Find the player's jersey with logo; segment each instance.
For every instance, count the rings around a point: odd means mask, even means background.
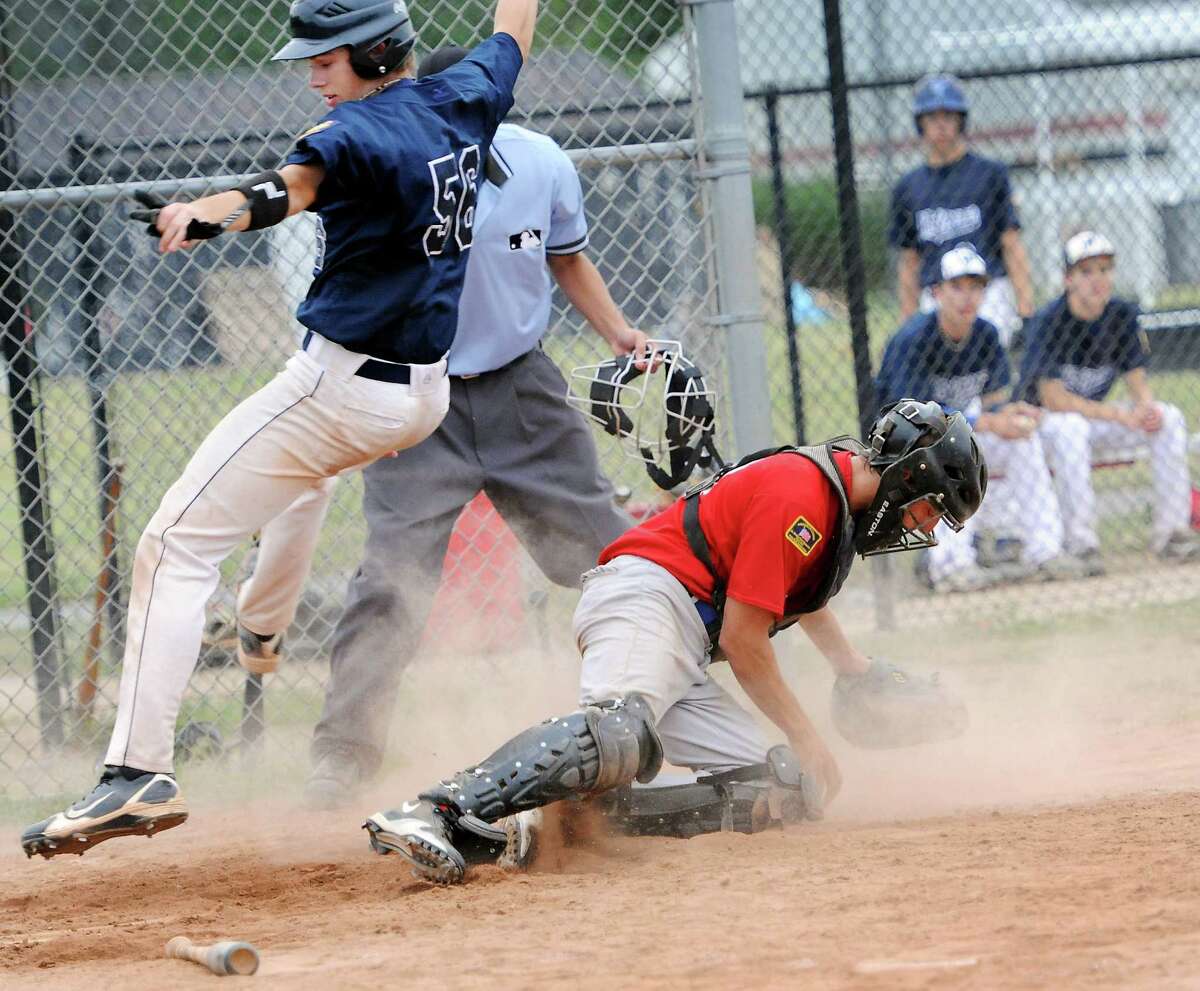
[[[1111,299],[1098,320],[1089,323],[1072,316],[1064,295],[1046,305],[1035,314],[1030,323],[1028,347],[1021,365],[1021,397],[1032,403],[1038,403],[1037,382],[1041,379],[1058,379],[1072,393],[1094,401],[1104,400],[1118,377],[1134,369],[1147,366],[1149,356],[1138,323],[1137,304],[1115,298]]]
[[[942,254],[960,243],[969,243],[982,256],[992,277],[1006,276],[1001,250],[1001,235],[1007,230],[1021,227],[1013,203],[1007,168],[1003,164],[968,153],[954,163],[944,166],[923,165],[905,175],[893,191],[889,240],[894,247],[916,249],[920,256],[920,284],[927,287],[938,281],[938,268]]]
[[[828,556],[840,524],[840,500],[828,478],[811,459],[786,452],[757,460],[727,473],[700,497],[700,520],[717,573],[726,580],[726,596],[781,616],[803,613],[819,590],[828,570],[836,565]],[[679,580],[691,594],[710,602],[714,583],[706,567],[692,554],[683,529],[683,499],[665,511],[625,533],[601,552],[600,564],[627,553],[656,562]],[[850,453],[832,455],[849,493],[851,476]]]
[[[513,104],[513,87],[523,60],[514,38],[499,33],[480,44],[461,62],[421,81],[403,79],[370,96],[340,104],[299,139],[287,163],[320,164],[326,172],[312,209],[317,210],[323,246],[310,289],[297,314],[300,323],[353,351],[397,362],[432,363],[443,357],[453,340],[466,263],[472,241],[478,184],[495,130]]]
[[[1011,373],[1008,359],[995,327],[985,319],[977,318],[968,337],[959,344],[951,341],[938,330],[937,313],[915,315],[900,328],[887,344],[876,381],[879,405],[891,404],[905,397],[937,402],[947,410],[968,412],[976,410],[980,397],[1009,386]]]

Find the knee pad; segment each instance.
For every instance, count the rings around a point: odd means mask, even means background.
[[[649,781],[659,772],[663,756],[651,709],[641,696],[634,693],[618,699],[606,700],[529,728],[506,743],[485,761],[442,782],[420,796],[462,815],[490,822],[523,810],[535,808],[564,799],[582,798],[636,780]]]

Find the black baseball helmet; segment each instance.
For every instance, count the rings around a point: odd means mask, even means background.
[[[982,503],[987,487],[987,465],[969,424],[960,412],[948,415],[935,403],[904,399],[884,410],[871,428],[866,456],[871,467],[880,473],[880,484],[872,503],[858,519],[855,534],[856,549],[863,557],[931,546],[937,542],[933,535],[906,523],[906,510],[924,499],[955,532],[961,529]]]
[[[404,0],[295,0],[290,7],[290,26],[292,40],[273,56],[273,60],[285,61],[311,58],[345,46],[350,48],[350,64],[358,76],[367,79],[380,78],[401,66],[415,43],[416,35]]]

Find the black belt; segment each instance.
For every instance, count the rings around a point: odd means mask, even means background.
[[[527,358],[535,352],[541,349],[540,342],[539,345],[519,355],[502,366],[479,373],[471,373],[454,375],[450,376],[461,380],[472,381],[490,376],[510,369]]]
[[[356,370],[355,375],[372,380],[398,384],[409,384],[411,378],[410,365],[395,363],[369,358]],[[302,345],[302,350],[306,350],[314,335],[314,331],[308,330],[305,335]]]

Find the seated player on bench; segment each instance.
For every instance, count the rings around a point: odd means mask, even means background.
[[[1023,398],[1046,409],[1039,428],[1058,489],[1068,549],[1083,558],[1099,561],[1096,506],[1091,476],[1092,460],[1134,449],[1148,450],[1153,481],[1154,507],[1150,547],[1165,561],[1187,562],[1200,559],[1200,543],[1190,528],[1192,490],[1188,467],[1187,430],[1183,415],[1176,406],[1156,400],[1147,376],[1148,350],[1139,327],[1137,305],[1113,296],[1116,248],[1105,235],[1086,230],[1073,236],[1064,247],[1064,294],[1040,309],[1031,320],[1020,376]],[[1132,401],[1114,401],[1107,398],[1119,376],[1124,380]]]

